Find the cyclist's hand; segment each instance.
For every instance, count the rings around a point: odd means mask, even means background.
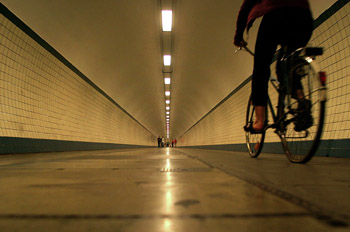
[[[236,40],[236,38],[233,42],[234,46],[235,44],[236,46],[241,48],[247,46],[248,43],[242,39],[243,40]]]
[[[247,41],[246,43],[243,38],[243,34],[241,33],[237,33],[236,31],[236,35],[235,33],[233,44],[239,47],[243,47],[247,45]]]

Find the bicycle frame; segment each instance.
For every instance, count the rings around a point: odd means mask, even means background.
[[[277,115],[274,109],[269,96],[268,97],[267,106],[268,106],[273,119],[273,124],[268,125],[265,129],[266,130],[270,128],[272,128],[276,129],[275,132],[277,134],[280,136],[284,135],[285,133],[285,128],[288,124],[292,122],[292,120],[289,120],[285,121],[286,116],[291,112],[287,111],[289,112],[284,112],[285,106],[284,101],[281,99],[280,98],[277,107],[278,108]],[[304,136],[300,136],[299,138],[305,138],[308,136],[308,132],[306,130]],[[273,85],[277,92],[279,93],[277,86]],[[271,82],[276,80],[270,80]]]

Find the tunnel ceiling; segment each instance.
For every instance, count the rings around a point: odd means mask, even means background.
[[[163,0],[84,0],[62,0],[58,1],[36,0],[1,0],[7,7],[113,99],[156,136],[165,136],[166,132],[163,57],[163,40],[161,26],[161,9]],[[232,44],[236,18],[242,0],[173,0],[172,8],[174,17],[172,35],[172,54],[170,129],[170,137],[179,137],[233,90],[251,74],[252,58],[246,53],[235,54],[235,48]],[[329,7],[336,0],[311,1],[315,15]],[[250,44],[253,48],[257,25],[250,33]]]

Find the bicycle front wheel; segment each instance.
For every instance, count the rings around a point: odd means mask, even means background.
[[[323,73],[319,72],[318,68],[312,59],[305,59],[300,57],[294,64],[290,71],[294,78],[300,78],[302,88],[306,101],[307,114],[302,114],[302,105],[300,101],[292,100],[290,94],[286,96],[289,103],[286,107],[288,108],[289,112],[285,121],[285,131],[280,136],[285,153],[290,161],[296,163],[306,163],[313,157],[319,145],[323,127],[325,115],[326,91],[325,83]]]
[[[257,134],[249,132],[250,131],[245,131],[246,140],[246,144],[248,149],[249,155],[253,158],[257,158],[260,154],[262,150],[264,142],[265,136],[265,131],[262,132]],[[248,127],[254,123],[255,118],[255,114],[254,107],[252,104],[252,97],[250,96],[248,103],[246,114],[246,122],[245,126]],[[267,118],[267,109],[265,113],[265,118]]]

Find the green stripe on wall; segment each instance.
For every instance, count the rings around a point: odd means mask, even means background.
[[[117,149],[134,148],[146,148],[151,146],[130,145],[126,144],[99,143],[86,142],[70,141],[54,140],[36,139],[26,138],[4,137],[0,137],[0,154],[10,154],[29,153],[52,152],[76,151],[99,150]]]
[[[338,1],[334,3],[331,7],[322,13],[314,22],[314,29],[318,27],[319,26],[333,15],[348,3],[350,2],[350,0],[338,0]]]
[[[350,158],[350,139],[343,139],[341,140],[322,140],[316,153],[315,156],[327,157]],[[246,144],[224,144],[220,145],[213,145],[191,146],[187,146],[183,148],[203,149],[210,150],[217,150],[234,151],[247,152],[247,156],[249,156]],[[284,154],[282,146],[280,142],[273,143],[264,143],[263,147],[262,154],[265,153]]]

